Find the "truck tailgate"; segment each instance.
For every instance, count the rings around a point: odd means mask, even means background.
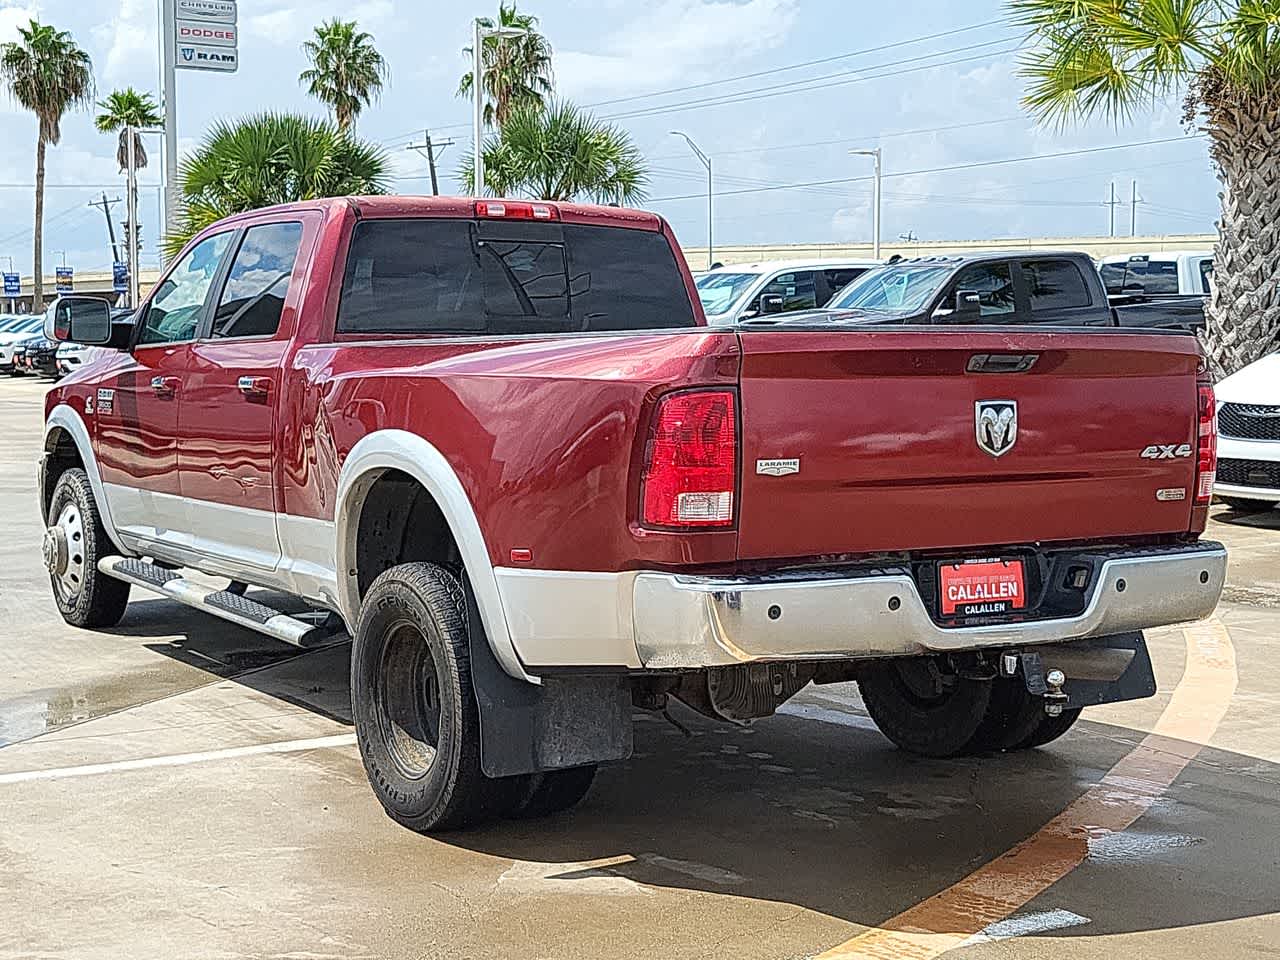
[[[1052,541],[1131,537],[1188,531],[1194,492],[1198,347],[1189,336],[1124,333],[1052,333],[1020,329],[869,332],[741,331],[742,486],[739,513],[739,558],[803,558],[852,553],[959,548]],[[985,413],[987,446],[1000,447],[1010,408],[1005,402],[1016,403],[1016,432],[998,456],[980,446],[978,421]],[[1018,360],[1030,366],[1023,372],[979,372]]]

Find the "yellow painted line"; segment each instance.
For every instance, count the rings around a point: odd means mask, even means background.
[[[934,960],[992,924],[1006,919],[1080,865],[1088,854],[1090,840],[1127,829],[1162,795],[1214,734],[1227,710],[1237,684],[1235,657],[1228,630],[1214,618],[1183,630],[1187,645],[1186,671],[1152,732],[1091,788],[1035,834],[950,887],[872,929],[821,954],[816,960]]]

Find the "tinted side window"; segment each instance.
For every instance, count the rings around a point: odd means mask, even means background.
[[[1023,261],[1022,266],[1023,275],[1028,287],[1032,312],[1038,311],[1077,308],[1090,306],[1092,301],[1084,279],[1078,267],[1073,262],[1064,260]]]
[[[231,231],[206,238],[190,250],[159,287],[149,305],[138,342],[144,344],[188,341],[194,339],[212,283],[232,236]]]
[[[797,271],[776,276],[768,284],[762,292],[762,296],[775,295],[783,296],[783,312],[815,308],[818,306],[815,279],[812,271]]]
[[[268,224],[252,227],[247,231],[233,262],[214,317],[212,337],[225,337],[273,336],[277,331],[302,237],[302,223],[292,222]]]
[[[1200,260],[1199,267],[1199,271],[1201,287],[1201,292],[1208,294],[1212,292],[1212,285],[1214,270],[1214,261],[1211,259]]]
[[[484,302],[480,267],[469,220],[377,220],[360,222],[355,228],[342,289],[337,330],[346,333],[432,333],[483,332],[485,328]]]
[[[975,291],[979,293],[982,317],[1013,314],[1015,308],[1015,297],[1008,262],[994,262],[974,265],[962,269],[954,282],[953,291]],[[950,307],[954,302],[954,292],[951,298],[952,304],[944,304]]]
[[[568,254],[574,328],[587,331],[608,331],[679,328],[695,326],[691,299],[668,239],[660,233],[633,229],[575,224],[565,224],[563,234]]]

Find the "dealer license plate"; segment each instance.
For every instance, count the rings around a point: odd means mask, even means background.
[[[1023,560],[980,560],[939,563],[939,581],[942,616],[975,616],[1005,613],[1026,607],[1025,582]]]

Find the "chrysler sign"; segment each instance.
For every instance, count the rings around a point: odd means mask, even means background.
[[[237,20],[237,6],[233,0],[176,0],[176,15],[178,19],[199,20],[215,23],[227,23],[234,24]]]

